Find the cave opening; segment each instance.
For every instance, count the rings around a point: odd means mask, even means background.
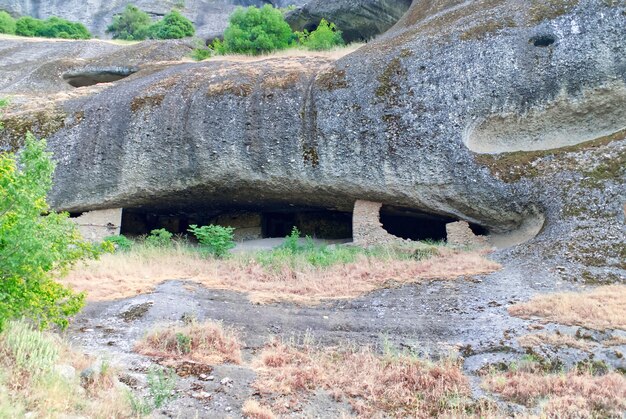
[[[554,36],[550,35],[542,35],[534,37],[530,40],[532,44],[536,47],[547,47],[555,43],[556,42],[556,38]]]
[[[418,241],[430,240],[431,241],[443,241],[447,240],[446,224],[455,222],[460,220],[455,218],[439,215],[421,212],[413,210],[384,205],[380,211],[380,221],[383,227],[388,233],[400,238]],[[486,235],[488,230],[477,224],[470,223],[470,227],[473,233],[477,235]]]
[[[125,78],[131,75],[137,71],[136,69],[124,68],[115,68],[113,69],[92,70],[69,72],[62,75],[63,79],[70,85],[75,88],[91,86],[98,84],[114,82]]]
[[[123,209],[122,215],[121,234],[133,237],[149,234],[153,230],[163,228],[174,234],[187,234],[189,226],[195,224],[200,226],[209,224],[234,227],[235,241],[242,241],[269,238],[283,238],[290,234],[294,227],[298,228],[302,236],[310,236],[317,239],[338,240],[352,239],[352,213],[333,210],[310,208],[292,208],[284,209],[276,208],[255,210],[225,209],[221,210],[182,212],[178,211],[135,209]]]

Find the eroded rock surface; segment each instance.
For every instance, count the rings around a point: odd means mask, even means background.
[[[620,88],[626,79],[626,18],[623,5],[594,0],[541,2],[483,1],[464,3],[456,1],[416,1],[399,23],[381,38],[338,60],[328,56],[289,56],[179,63],[171,53],[166,64],[153,64],[148,53],[136,63],[138,72],[108,86],[73,89],[46,66],[56,58],[40,59],[28,77],[45,80],[45,85],[70,94],[71,100],[58,100],[61,123],[49,132],[49,143],[59,162],[51,200],[58,209],[81,211],[104,208],[147,208],[173,211],[192,207],[198,210],[310,207],[350,211],[358,198],[464,220],[501,235],[532,224],[540,234],[528,245],[509,250],[521,257],[548,257],[568,267],[562,276],[575,279],[624,279],[624,132],[621,127],[624,104]],[[145,48],[141,45],[130,47],[115,46],[106,57],[107,65],[129,65],[128,48]],[[502,144],[498,123],[511,132],[507,146],[485,151],[471,144]],[[29,91],[19,80],[3,82],[2,92]],[[13,56],[29,57],[31,46],[12,44]],[[100,58],[97,53],[80,61],[84,68],[95,64]],[[79,59],[67,58],[62,70],[78,68]],[[586,123],[577,123],[576,114],[587,114]]]

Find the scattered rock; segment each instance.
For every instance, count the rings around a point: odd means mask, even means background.
[[[153,301],[150,301],[132,306],[118,315],[122,319],[126,322],[130,322],[139,319],[145,316],[145,315],[153,305]]]
[[[76,377],[76,372],[75,368],[70,365],[64,364],[59,364],[61,365],[56,365],[54,368],[55,372],[68,381],[73,381]]]

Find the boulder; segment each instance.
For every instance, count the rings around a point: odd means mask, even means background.
[[[520,246],[511,252],[556,260],[559,265],[570,263],[581,268],[567,270],[577,277],[624,277],[624,212],[626,147],[623,111],[626,88],[626,16],[623,5],[601,0],[506,1],[479,0],[471,2],[416,0],[401,20],[384,35],[340,59],[328,54],[297,54],[251,59],[220,59],[199,63],[139,64],[137,73],[95,91],[68,88],[67,83],[43,70],[38,74],[70,92],[84,92],[56,104],[66,117],[49,136],[49,145],[59,163],[50,199],[56,208],[77,212],[109,208],[134,208],[163,212],[232,210],[277,211],[286,208],[321,208],[350,212],[358,199],[469,222],[517,244],[516,233],[532,239],[531,246]],[[20,80],[5,83],[3,90],[10,91]],[[13,52],[27,50],[27,46],[13,44]],[[86,67],[96,57],[82,60]],[[45,62],[33,65],[36,73]]]

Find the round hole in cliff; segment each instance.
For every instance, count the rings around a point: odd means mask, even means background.
[[[67,83],[76,88],[96,85],[97,84],[114,82],[125,78],[136,72],[136,69],[124,68],[112,68],[110,69],[84,70],[85,71],[74,71],[63,74],[63,78]]]
[[[397,237],[418,241],[428,240],[437,241],[443,241],[447,239],[446,224],[458,221],[456,218],[421,212],[413,210],[384,205],[380,211],[380,221],[384,229],[389,233]],[[487,235],[486,229],[476,224],[470,223],[470,227],[475,235]]]
[[[552,35],[541,35],[531,38],[530,43],[531,43],[536,47],[547,47],[554,44],[556,42],[556,38]]]

